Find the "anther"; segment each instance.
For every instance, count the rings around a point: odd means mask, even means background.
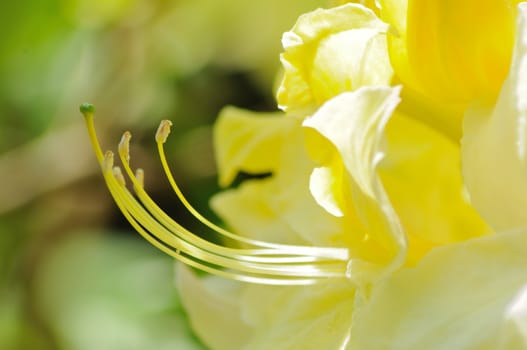
[[[170,133],[170,129],[173,123],[169,120],[162,120],[158,128],[155,136],[156,142],[161,143],[165,143]]]
[[[136,168],[135,176],[139,185],[142,187],[140,188],[144,188],[144,173],[143,169],[139,168],[137,170]]]
[[[122,186],[126,186],[126,182],[120,167],[116,166],[112,168],[113,174],[116,179]]]
[[[104,153],[104,158],[102,164],[102,169],[103,173],[105,173],[112,172],[114,161],[114,155],[112,151],[106,151],[105,155]]]
[[[128,163],[130,159],[129,150],[129,146],[132,135],[129,131],[125,131],[127,132],[124,132],[118,145],[118,150],[119,154],[125,158]]]

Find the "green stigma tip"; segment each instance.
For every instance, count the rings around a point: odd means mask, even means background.
[[[87,103],[82,103],[80,106],[80,112],[84,114],[89,113],[93,113],[95,112],[95,108],[93,104]]]

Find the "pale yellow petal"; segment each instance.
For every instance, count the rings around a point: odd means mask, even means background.
[[[355,290],[352,284],[346,281],[303,287],[286,287],[252,286],[247,287],[241,300],[244,311],[244,318],[253,328],[253,337],[243,349],[250,350],[286,350],[301,349],[305,350],[334,349],[340,349],[346,344],[352,322]]]
[[[521,226],[527,224],[527,156],[527,3],[519,5],[519,17],[517,37],[510,73],[504,84],[496,105],[492,109],[481,106],[471,108],[465,117],[462,153],[463,172],[473,205],[494,229],[501,230]]]
[[[509,304],[504,313],[505,320],[503,324],[499,340],[499,350],[522,349],[527,349],[527,283]]]
[[[304,132],[299,119],[297,125],[287,138],[287,147],[283,148],[281,156],[280,169],[274,176],[277,186],[277,190],[269,194],[269,201],[273,203],[283,219],[295,232],[313,245],[324,246],[343,246],[344,242],[342,235],[344,222],[331,215],[318,205],[309,191],[310,175],[315,165],[308,155],[305,148]]]
[[[378,4],[378,0],[332,0],[328,3],[332,6],[338,6],[347,3],[356,3],[361,4],[375,11],[379,10]]]
[[[215,196],[211,202],[212,207],[226,222],[228,226],[240,234],[263,240],[275,242],[302,244],[309,243],[320,246],[337,245],[344,245],[346,241],[342,239],[343,221],[339,220],[328,213],[318,205],[308,191],[310,174],[314,165],[305,152],[303,133],[300,122],[296,120],[296,126],[286,135],[287,145],[276,152],[269,155],[278,166],[272,175],[265,179],[247,181],[237,188],[223,192]],[[260,131],[265,135],[266,131],[263,127]]]
[[[386,36],[387,25],[378,19],[374,12],[361,5],[355,4],[345,4],[341,6],[329,9],[319,9],[300,17],[291,31],[285,33],[282,40],[284,49],[281,59],[284,69],[284,76],[277,95],[278,102],[281,108],[289,112],[309,112],[317,108],[320,104],[344,91],[349,91],[365,85],[387,85],[391,81],[392,71],[387,51]]]
[[[369,299],[356,309],[350,349],[373,350],[465,350],[469,349],[488,350],[496,350],[505,320],[504,316],[508,307],[527,280],[527,229],[517,231],[488,236],[438,248],[432,251],[414,268],[406,268],[395,273],[384,282],[374,286]],[[512,350],[522,348],[506,348]]]
[[[354,92],[343,93],[322,106],[313,116],[306,119],[302,125],[315,130],[332,144],[339,153],[347,171],[364,194],[370,197],[375,197],[375,188],[378,182],[375,175],[376,168],[383,156],[380,148],[380,144],[384,136],[384,127],[400,100],[398,96],[401,88],[364,87]],[[308,147],[311,146],[308,139]]]
[[[337,217],[343,217],[345,205],[342,196],[344,193],[342,180],[344,176],[343,171],[344,170],[337,158],[337,162],[334,166],[322,167],[318,167],[314,169],[311,175],[309,189],[320,206],[324,208],[327,212]]]
[[[209,276],[198,278],[189,268],[182,264],[178,264],[176,274],[179,293],[193,329],[201,340],[212,350],[227,350],[240,349],[250,338],[252,334],[252,328],[241,319],[241,307],[239,301],[242,291],[243,284],[219,277]]]
[[[209,348],[214,350],[301,349],[339,349],[347,342],[352,319],[355,294],[355,287],[347,280],[313,286],[283,286],[279,287],[238,283],[208,276],[200,279],[186,267],[178,266],[177,281],[181,296],[193,327],[197,334]]]
[[[353,221],[355,212],[363,227],[363,232],[348,232],[349,235],[365,235],[363,240],[374,241],[377,246],[370,253],[382,259],[374,262],[383,265],[391,263],[391,268],[403,263],[406,253],[406,243],[405,234],[393,209],[377,174],[376,169],[383,156],[380,148],[384,135],[384,127],[400,99],[398,95],[401,88],[377,87],[364,87],[352,92],[346,92],[327,102],[311,117],[306,119],[303,124],[308,130],[316,130],[307,133],[307,146],[313,158],[323,166],[331,165],[334,154],[338,154],[348,175],[351,192],[351,203],[344,211]],[[318,199],[319,202],[328,198]],[[317,195],[320,191],[311,194]]]
[[[211,207],[227,224],[229,228],[241,235],[254,239],[277,243],[294,244],[307,243],[288,224],[284,219],[284,215],[276,206],[274,202],[273,195],[279,190],[276,186],[276,182],[271,178],[266,179],[247,181],[235,189],[224,191],[214,196],[211,201]]]
[[[239,171],[244,171],[250,173],[261,173],[273,171],[277,168],[277,159],[274,155],[279,152],[285,141],[284,136],[290,128],[292,122],[286,118],[282,118],[282,113],[260,113],[248,111],[232,107],[226,107],[220,114],[219,118],[214,127],[214,148],[219,174],[220,185],[227,186],[232,182]]]

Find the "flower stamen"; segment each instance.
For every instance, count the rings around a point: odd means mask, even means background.
[[[329,278],[346,278],[346,272],[349,259],[348,250],[344,248],[326,248],[277,244],[253,240],[242,237],[223,229],[205,218],[194,209],[183,195],[171,173],[166,160],[163,146],[170,131],[171,121],[162,121],[156,135],[156,139],[162,164],[170,184],[187,209],[202,223],[216,232],[250,246],[252,248],[232,248],[212,243],[190,232],[166,214],[152,199],[144,189],[144,173],[142,169],[137,169],[135,175],[130,166],[129,143],[132,135],[128,132],[123,133],[118,149],[124,172],[132,183],[136,197],[128,191],[123,173],[120,167],[114,166],[114,155],[110,150],[103,154],[95,130],[93,120],[93,107],[89,108],[83,105],[80,110],[84,115],[92,146],[100,164],[106,184],[117,205],[134,229],[153,245],[162,251],[188,265],[212,274],[247,282],[280,285],[300,285],[317,283],[325,281]]]

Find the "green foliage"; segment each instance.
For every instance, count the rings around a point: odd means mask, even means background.
[[[76,234],[53,248],[38,269],[36,283],[36,302],[39,315],[49,326],[51,332],[62,348],[74,350],[93,349],[109,350],[130,349],[176,349],[195,350],[202,349],[190,330],[173,284],[173,260],[147,245],[140,239],[131,239],[126,236],[85,232],[80,234]]]

